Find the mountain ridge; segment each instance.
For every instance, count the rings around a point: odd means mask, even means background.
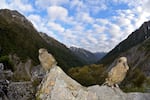
[[[20,57],[22,61],[26,61],[28,59],[32,59],[32,60],[34,64],[35,65],[39,64],[38,55],[38,49],[40,48],[44,48],[48,49],[49,52],[53,54],[58,62],[58,65],[61,65],[63,68],[63,70],[67,71],[69,67],[81,66],[85,64],[83,62],[79,60],[79,58],[75,56],[70,52],[65,52],[69,49],[64,46],[64,45],[53,38],[49,38],[52,42],[53,40],[53,45],[52,45],[45,40],[34,27],[32,23],[29,21],[21,14],[17,11],[15,10],[3,9],[1,10],[0,11],[0,47],[1,51],[0,52],[0,56],[3,56],[13,54],[11,55],[16,54]]]
[[[86,50],[82,48],[72,47],[68,48],[76,55],[81,59],[82,59],[86,62],[88,63],[86,64],[94,64],[95,63],[103,57],[106,53],[102,52],[98,52],[94,53],[90,51]]]
[[[108,51],[107,55],[105,55],[102,59],[97,62],[97,63],[106,64],[106,65],[112,63],[112,61],[116,58],[120,56],[118,55],[126,51],[139,44],[142,43],[142,42],[150,37],[150,21],[146,21],[148,22],[144,22],[140,28],[130,34],[126,39],[121,42],[109,52]]]

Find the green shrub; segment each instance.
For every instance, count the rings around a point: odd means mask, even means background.
[[[123,82],[122,84],[121,82],[121,90],[122,88],[124,92],[145,92],[146,87],[144,87],[145,82],[147,79],[144,73],[138,68],[137,68],[133,70],[131,70],[129,71],[127,75],[127,76]]]
[[[1,56],[0,59],[0,63],[3,63],[4,64],[4,68],[5,70],[8,69],[12,69],[10,70],[14,71],[13,63],[11,62],[8,56]]]
[[[97,84],[101,84],[103,83],[106,76],[105,69],[103,66],[104,65],[98,65],[92,64],[94,65],[88,65],[81,67],[71,68],[68,72],[68,73],[72,78],[76,80],[80,83],[85,86],[88,86]]]

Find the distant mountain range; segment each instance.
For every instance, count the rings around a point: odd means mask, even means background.
[[[83,59],[87,64],[91,64],[95,63],[103,57],[106,53],[103,52],[99,53],[101,52],[93,53],[91,52],[82,48],[72,47],[70,47],[70,50],[81,59]]]
[[[26,61],[28,59],[32,59],[33,64],[35,65],[39,64],[38,55],[38,49],[40,48],[44,48],[48,49],[49,52],[52,53],[58,62],[58,66],[59,64],[66,72],[70,67],[81,66],[85,64],[87,64],[79,58],[74,54],[63,44],[54,39],[55,38],[50,37],[43,33],[38,32],[33,26],[31,22],[26,19],[23,15],[18,12],[14,10],[3,9],[1,10],[0,11],[0,56],[13,54],[17,54],[18,57],[22,59],[22,61]]]
[[[107,66],[108,66],[117,58],[121,56],[126,56],[128,59],[128,61],[130,68],[134,70],[136,68],[140,68],[146,75],[150,75],[150,21],[143,23],[141,27],[135,31],[130,34],[125,40],[121,42],[113,49],[107,54],[99,61],[98,62],[99,64],[103,64]]]

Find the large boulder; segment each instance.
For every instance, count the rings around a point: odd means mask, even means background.
[[[39,89],[36,95],[36,99],[47,100],[85,100],[85,97],[88,100],[96,100],[98,99],[95,93],[93,93],[89,91],[86,90],[88,89],[82,86],[78,83],[69,77],[57,66],[56,66],[52,68],[49,73],[47,73],[40,86],[39,85]]]
[[[39,100],[149,100],[150,94],[142,93],[126,93],[122,92],[122,90],[118,88],[113,88],[106,86],[101,86],[97,85],[93,86],[87,88],[82,86],[74,80],[72,79],[64,73],[60,67],[56,66],[52,68],[49,73],[48,72],[39,86],[38,90],[36,94],[36,99]]]

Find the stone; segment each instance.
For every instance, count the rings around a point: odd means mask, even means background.
[[[33,87],[31,82],[13,82],[9,84],[8,89],[8,93],[7,94],[9,99],[12,100],[34,100],[35,98],[34,93],[35,95],[35,88]]]
[[[0,100],[8,100],[7,93],[8,93],[8,89],[9,81],[7,80],[0,80]]]
[[[89,92],[88,92],[86,88],[82,86],[74,80],[69,77],[57,66],[56,66],[52,68],[48,74],[47,73],[44,79],[39,87],[39,89],[36,95],[36,99],[47,100],[98,100],[98,98],[97,98],[95,93]]]
[[[4,70],[4,66],[3,63],[0,63],[0,71]]]
[[[95,86],[85,87],[81,85],[77,82],[64,73],[62,69],[58,66],[54,66],[45,76],[38,88],[38,90],[36,94],[36,99],[39,100],[150,100],[149,97],[150,97],[150,93],[135,93],[137,92],[131,93],[125,93],[119,88],[113,88],[103,85],[105,86],[93,85]]]
[[[11,79],[13,76],[13,72],[10,70],[2,70],[4,71],[0,71],[0,80],[5,79]]]

